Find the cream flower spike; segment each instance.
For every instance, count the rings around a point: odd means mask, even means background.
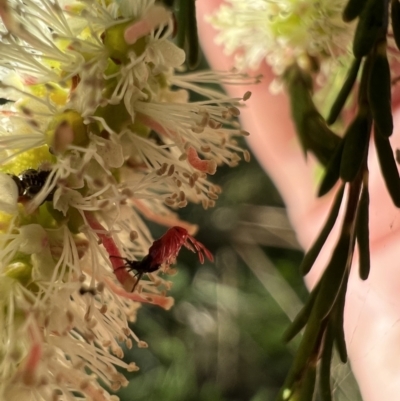
[[[307,68],[315,68],[312,63],[317,63],[317,68],[321,67],[325,78],[349,57],[349,50],[354,30],[354,24],[343,23],[341,15],[346,0],[324,0],[320,1],[298,0],[284,0],[280,1],[268,0],[227,0],[227,4],[222,5],[214,15],[207,17],[213,26],[218,30],[217,43],[223,45],[227,54],[237,53],[235,59],[238,70],[257,69],[262,61],[266,61],[273,69],[277,75],[281,75],[287,67],[296,62]]]
[[[226,54],[235,56],[235,67],[240,71],[257,70],[262,62],[266,62],[272,69],[277,78],[270,83],[270,90],[274,93],[280,92],[285,86],[285,74],[291,67],[296,65],[308,74],[312,75],[316,82],[314,100],[323,116],[327,113],[346,76],[348,68],[353,58],[351,47],[356,23],[345,23],[342,19],[342,12],[347,0],[278,0],[227,0],[213,15],[207,16],[208,21],[217,29],[216,43],[222,45]]]

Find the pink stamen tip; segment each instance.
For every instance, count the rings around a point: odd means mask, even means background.
[[[113,239],[111,235],[106,235],[107,230],[100,224],[92,213],[86,211],[85,214],[86,219],[90,227],[95,230],[109,256],[116,256],[110,259],[115,275],[118,281],[123,285],[131,280],[131,276],[127,270],[123,268],[125,263],[123,259],[119,259],[121,256],[118,248]]]
[[[177,226],[178,225],[182,227],[187,230],[190,235],[194,235],[198,230],[198,226],[179,219],[179,217],[174,214],[166,215],[161,215],[154,212],[143,202],[137,199],[131,199],[132,202],[137,210],[138,210],[148,219],[161,225],[169,227]]]
[[[170,134],[176,134],[172,132],[171,133],[167,132],[163,126],[152,118],[141,113],[137,113],[136,115],[136,119],[140,122],[152,129],[159,134],[170,138],[173,136]]]
[[[140,38],[148,34],[160,25],[164,25],[168,23],[172,16],[172,13],[163,6],[159,5],[155,5],[150,8],[148,12],[143,16],[141,20],[134,23],[127,28],[124,33],[124,38],[127,44],[133,44]]]
[[[171,297],[167,297],[159,295],[153,294],[149,294],[143,295],[136,292],[131,292],[125,291],[123,288],[116,286],[111,280],[107,279],[105,280],[112,291],[117,295],[131,300],[137,302],[144,303],[148,303],[159,306],[168,311],[174,304],[174,299]]]
[[[151,31],[151,27],[147,20],[142,20],[135,23],[127,28],[124,33],[124,38],[126,43],[130,45],[134,44],[138,39],[144,36],[150,32]]]
[[[24,78],[24,84],[28,86],[34,85],[38,83],[38,82],[37,78],[30,76],[28,76]]]
[[[31,348],[26,362],[26,370],[32,373],[35,371],[39,363],[42,353],[42,349],[41,344],[37,343],[34,343]]]
[[[211,160],[204,160],[200,159],[196,150],[191,146],[187,149],[187,151],[188,161],[191,166],[197,170],[211,175],[215,174],[217,167],[217,165],[215,161]]]

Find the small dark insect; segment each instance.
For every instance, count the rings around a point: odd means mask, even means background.
[[[201,263],[203,264],[206,256],[211,262],[214,260],[213,256],[207,248],[188,233],[186,229],[176,226],[174,226],[167,231],[163,236],[153,242],[147,255],[140,261],[134,261],[124,257],[110,256],[112,258],[124,259],[125,263],[124,267],[128,268],[129,272],[135,270],[137,279],[131,292],[133,292],[144,273],[150,273],[158,270],[163,264],[170,265],[176,260],[182,246],[184,246],[188,249],[197,254]]]
[[[126,267],[130,271],[136,270],[135,278],[137,278],[133,286],[132,291],[133,293],[144,273],[150,273],[155,271],[159,269],[161,265],[160,264],[152,265],[150,262],[149,255],[145,256],[141,261],[134,261],[124,257],[115,256],[111,255],[110,258],[121,259],[125,261],[125,265],[118,268],[122,268]]]
[[[49,170],[42,170],[28,169],[17,175],[19,176],[11,175],[18,188],[19,202],[33,199],[39,192],[45,183],[51,171]],[[55,190],[54,188],[46,197],[43,202],[52,200]]]

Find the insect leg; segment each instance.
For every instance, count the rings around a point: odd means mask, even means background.
[[[134,278],[136,278],[136,280],[131,291],[132,292],[134,292],[136,287],[141,279],[143,275],[143,272],[139,272],[134,275]]]

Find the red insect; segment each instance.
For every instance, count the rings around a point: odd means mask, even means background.
[[[112,256],[111,257],[123,259],[129,271],[135,270],[137,279],[132,290],[132,293],[144,273],[150,273],[158,270],[163,265],[171,265],[176,259],[182,246],[184,246],[188,249],[197,254],[201,263],[203,264],[205,260],[204,255],[212,262],[214,259],[212,254],[207,248],[188,233],[186,229],[178,226],[174,226],[167,231],[163,236],[153,242],[147,255],[140,261],[133,261],[127,258]]]

